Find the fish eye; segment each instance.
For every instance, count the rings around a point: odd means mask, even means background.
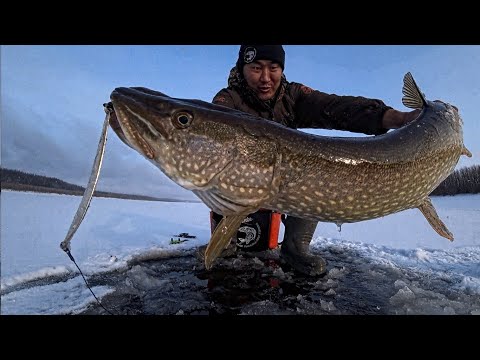
[[[183,111],[176,113],[173,117],[173,124],[178,128],[184,128],[188,127],[191,123],[193,119],[193,116],[189,113]]]

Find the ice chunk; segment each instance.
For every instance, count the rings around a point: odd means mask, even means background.
[[[399,289],[397,293],[390,298],[389,301],[392,305],[399,305],[413,301],[415,299],[415,295],[411,289],[407,286],[403,286],[405,287]]]

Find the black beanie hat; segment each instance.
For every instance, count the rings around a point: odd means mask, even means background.
[[[285,59],[285,52],[282,45],[241,45],[239,52],[239,56],[236,65],[241,74],[242,72],[243,66],[256,60],[269,60],[278,63],[284,71]]]

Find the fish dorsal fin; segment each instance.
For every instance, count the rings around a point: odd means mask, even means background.
[[[427,105],[427,102],[424,94],[420,90],[415,81],[411,73],[407,71],[407,73],[404,77],[404,85],[402,91],[404,95],[402,99],[402,103],[407,107],[415,109],[421,109]]]

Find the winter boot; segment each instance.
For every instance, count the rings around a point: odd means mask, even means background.
[[[327,262],[321,257],[310,253],[309,246],[318,223],[317,221],[313,221],[291,216],[287,216],[286,220],[284,221],[285,231],[280,253],[282,259],[299,272],[306,275],[315,276],[325,274]]]

